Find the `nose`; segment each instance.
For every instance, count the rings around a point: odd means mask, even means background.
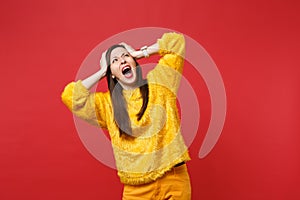
[[[125,64],[126,62],[127,61],[123,58],[119,58],[121,59],[120,62],[121,60],[121,64]]]

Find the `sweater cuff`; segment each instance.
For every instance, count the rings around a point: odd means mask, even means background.
[[[89,95],[90,91],[83,85],[81,80],[77,80],[79,81],[74,82],[74,90],[76,91],[75,95],[78,91],[79,93],[80,94]]]
[[[183,35],[182,34],[172,33],[164,33],[161,39],[158,39],[159,49],[159,54],[162,55],[168,54],[172,53],[183,57],[184,56],[185,46],[185,40]]]

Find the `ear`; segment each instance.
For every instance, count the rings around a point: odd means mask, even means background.
[[[113,74],[112,76],[113,80],[115,77]]]

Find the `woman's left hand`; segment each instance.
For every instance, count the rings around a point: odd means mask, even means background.
[[[135,50],[134,48],[127,44],[123,42],[121,43],[120,44],[124,46],[130,54],[131,56],[137,59],[141,58],[142,56],[143,58],[143,55],[141,51],[139,50]]]

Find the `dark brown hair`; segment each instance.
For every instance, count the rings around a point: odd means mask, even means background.
[[[112,75],[110,65],[110,58],[112,50],[113,50],[118,47],[126,48],[122,45],[117,44],[112,46],[107,50],[106,55],[106,61],[107,65],[108,65],[106,74],[107,80],[108,88],[110,92],[112,102],[114,117],[114,119],[116,123],[119,128],[120,136],[123,134],[132,135],[132,131],[131,126],[129,115],[127,109],[127,105],[123,95],[123,89],[121,85],[116,79],[117,78],[112,78]],[[139,121],[142,117],[147,107],[148,102],[149,90],[147,80],[142,78],[142,70],[139,64],[138,64],[135,59],[136,65],[137,81],[137,85],[139,88],[142,96],[143,102],[142,106],[139,112],[136,116]]]

